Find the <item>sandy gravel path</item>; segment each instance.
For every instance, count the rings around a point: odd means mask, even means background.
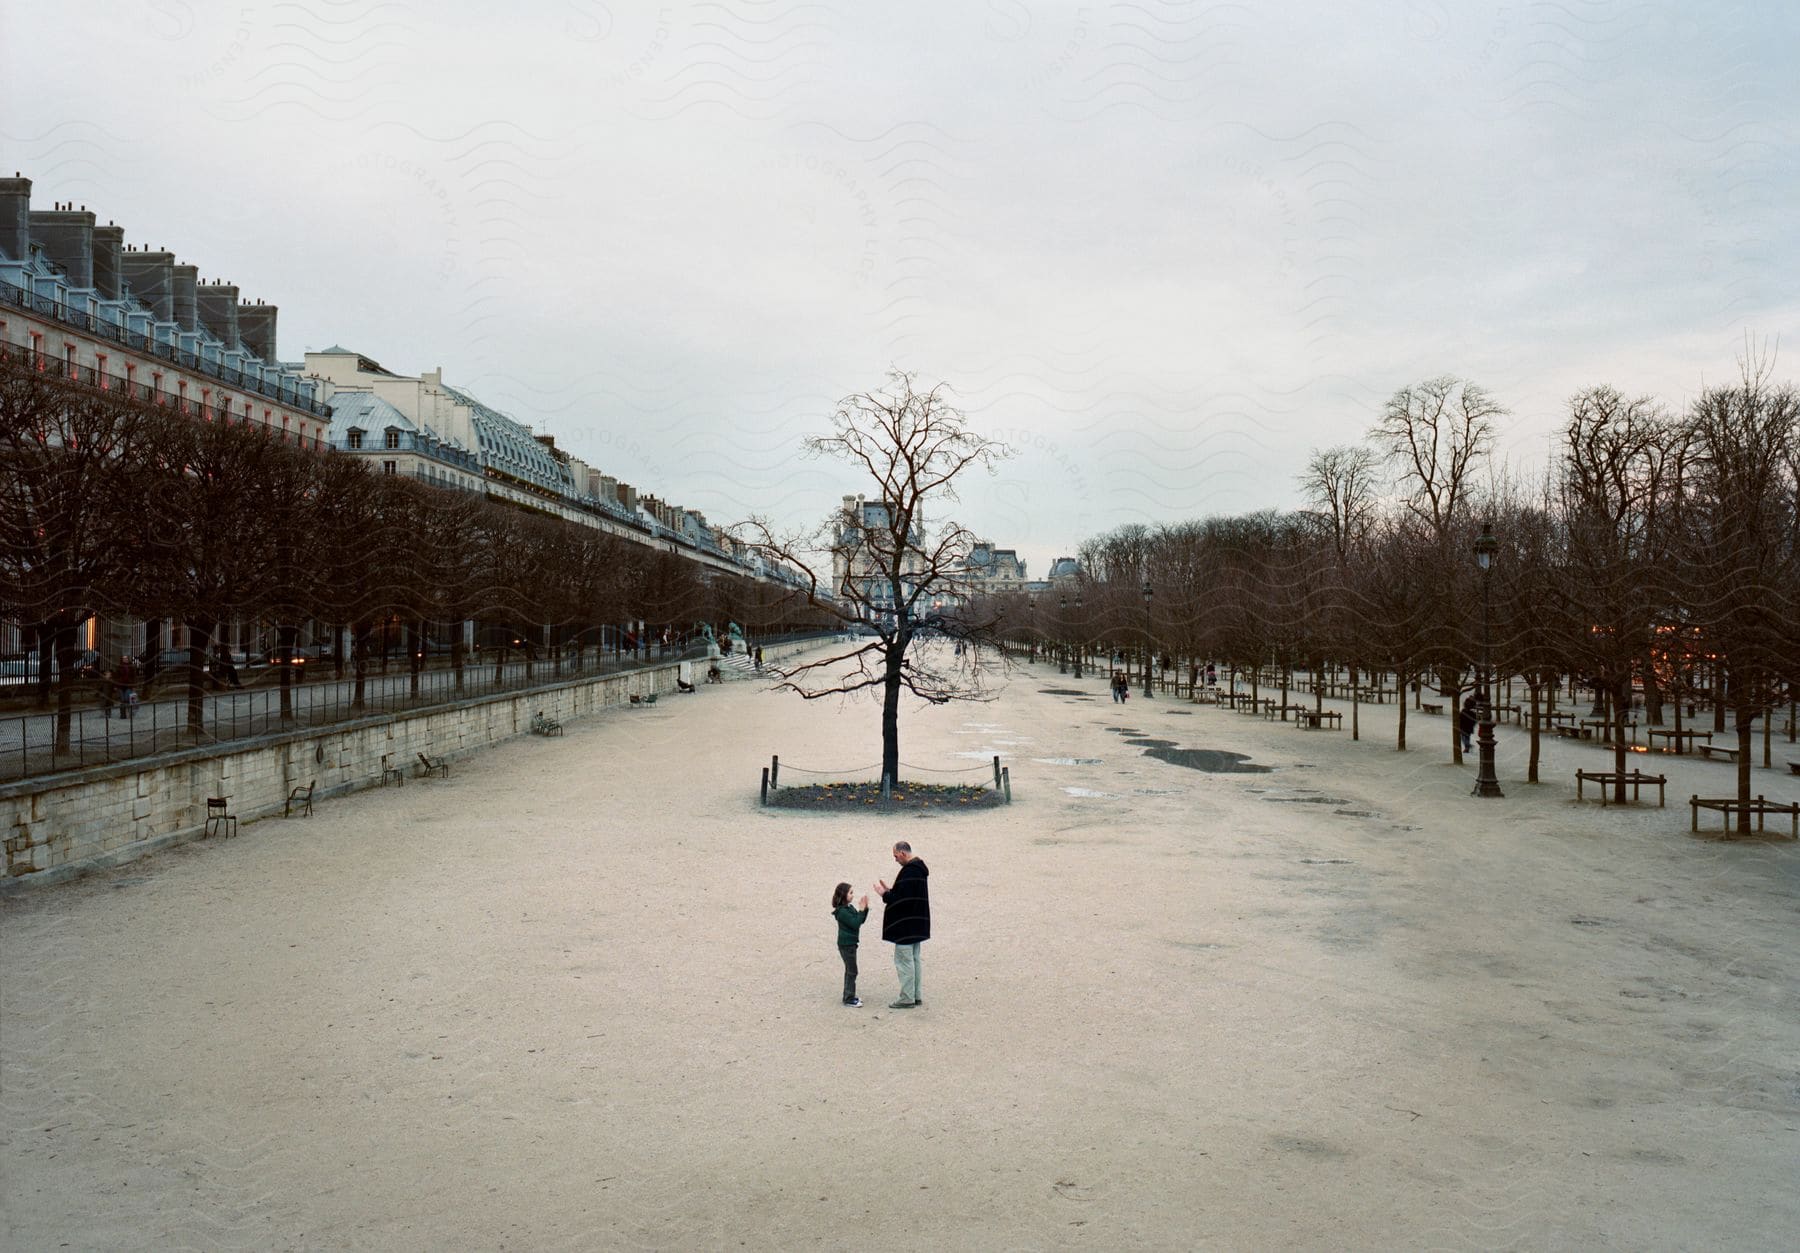
[[[895,1248],[1790,1248],[1800,1220],[1792,1169],[1800,1156],[1800,854],[1788,843],[1716,843],[1687,835],[1686,812],[1577,808],[1563,783],[1584,747],[1550,746],[1545,786],[1523,786],[1509,735],[1501,801],[1476,801],[1437,743],[1410,753],[1165,700],[1110,704],[1100,684],[1039,667],[1019,673],[997,703],[908,712],[904,761],[975,768],[993,751],[1011,763],[1017,804],[977,816],[832,818],[756,808],[757,769],[777,750],[789,769],[865,766],[879,758],[873,709],[804,703],[739,684],[571,725],[566,739],[521,741],[456,765],[453,777],[355,797],[0,906],[1,1243],[10,1248]],[[876,910],[862,948],[864,1009],[842,1009],[827,900],[833,882],[892,877],[887,845],[904,835],[930,865],[936,937],[924,947],[922,1010],[889,1011],[895,979]],[[1272,773],[1209,775],[1152,759],[1131,738],[1243,752]],[[1671,797],[1693,791],[1724,786],[1727,767],[1681,762]]]

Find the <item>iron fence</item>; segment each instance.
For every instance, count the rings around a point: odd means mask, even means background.
[[[359,701],[353,676],[298,683],[289,688],[286,712],[278,685],[220,689],[217,679],[208,675],[201,728],[196,732],[189,723],[186,692],[122,708],[115,694],[103,707],[93,697],[109,692],[105,684],[89,684],[87,706],[70,710],[67,740],[58,735],[59,714],[54,711],[0,720],[0,780],[26,779],[191,748],[223,747],[262,735],[312,728],[321,730],[368,716],[414,710],[477,697],[541,689],[577,679],[632,672],[706,656],[704,643],[684,648],[651,646],[640,656],[590,648],[557,659],[547,654],[533,659],[469,660],[460,673],[450,669],[422,669],[416,676],[404,668],[384,674],[366,671]],[[817,632],[797,632],[753,639],[750,648],[824,636]]]

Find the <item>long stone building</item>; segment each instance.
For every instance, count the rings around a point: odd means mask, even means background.
[[[127,244],[124,229],[71,202],[31,208],[32,179],[0,177],[0,352],[76,382],[178,410],[197,419],[254,422],[307,451],[372,458],[383,472],[409,474],[447,490],[471,491],[675,553],[710,570],[799,586],[799,574],[766,561],[708,523],[702,514],[642,494],[557,447],[554,441],[443,381],[441,369],[410,376],[388,370],[366,355],[339,347],[304,354],[303,362],[282,362],[277,353],[277,305],[245,298],[232,281],[201,281],[199,269],[166,248]],[[83,644],[109,655],[186,647],[179,625],[103,622],[88,625]],[[0,656],[24,650],[19,624],[0,622]],[[245,647],[245,623],[231,625],[227,645]]]

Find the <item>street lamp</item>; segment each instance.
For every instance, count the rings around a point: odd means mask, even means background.
[[[1028,608],[1030,621],[1028,634],[1030,638],[1029,655],[1029,662],[1036,663],[1037,655],[1039,639],[1035,621],[1035,595],[1028,595]]]
[[[1151,609],[1153,597],[1153,588],[1147,580],[1143,585],[1142,593],[1145,609],[1145,656],[1144,697],[1153,698],[1152,665],[1154,645],[1151,628]]]
[[[1472,796],[1502,798],[1495,770],[1495,742],[1491,695],[1490,581],[1492,564],[1498,545],[1488,520],[1484,520],[1483,528],[1473,547],[1482,582],[1482,614],[1483,632],[1481,673],[1479,679],[1479,768]]]

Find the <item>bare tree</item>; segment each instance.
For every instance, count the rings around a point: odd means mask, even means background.
[[[1742,377],[1736,385],[1708,389],[1693,402],[1687,424],[1695,459],[1687,583],[1697,627],[1708,651],[1718,658],[1728,684],[1720,699],[1730,701],[1738,738],[1738,801],[1750,801],[1752,730],[1755,719],[1786,698],[1800,643],[1794,624],[1799,607],[1790,600],[1800,559],[1791,542],[1796,526],[1789,513],[1800,493],[1787,480],[1794,440],[1800,439],[1800,391],[1772,380],[1772,361],[1752,354],[1742,362]],[[1751,830],[1748,809],[1738,812],[1740,834]]]
[[[129,456],[143,442],[146,411],[120,397],[66,383],[9,353],[0,357],[0,597],[9,616],[36,630],[40,703],[48,703],[54,650],[58,678],[54,752],[70,748],[71,704],[76,673],[76,632],[81,623],[100,610],[116,610],[133,565],[132,540],[137,512],[124,504],[147,488]]]
[[[956,480],[971,468],[992,472],[1010,450],[971,431],[963,414],[947,402],[944,384],[920,391],[914,374],[892,371],[884,389],[855,394],[841,400],[831,420],[832,432],[807,439],[808,452],[844,461],[865,476],[874,491],[836,511],[820,528],[779,536],[766,521],[755,518],[735,529],[742,539],[774,560],[798,570],[806,582],[806,601],[844,625],[865,632],[828,657],[802,662],[782,674],[778,686],[808,699],[870,691],[880,695],[884,777],[890,784],[899,777],[899,704],[904,691],[933,704],[984,697],[979,647],[995,640],[993,615],[962,607],[968,590],[963,576],[975,534],[951,520],[927,527],[928,509],[956,499]],[[921,633],[937,634],[975,646],[967,650],[915,649]]]
[[[1401,388],[1390,399],[1369,435],[1396,468],[1404,508],[1422,527],[1425,547],[1421,555],[1431,576],[1425,586],[1434,615],[1424,659],[1438,671],[1438,685],[1454,711],[1460,694],[1462,669],[1471,651],[1466,608],[1472,598],[1470,564],[1459,541],[1477,471],[1493,445],[1495,419],[1507,411],[1484,389],[1475,383],[1444,375]],[[1454,715],[1449,728],[1453,761],[1461,762],[1461,744]]]
[[[1668,489],[1665,474],[1677,434],[1651,397],[1627,398],[1609,385],[1584,390],[1571,399],[1557,484],[1565,539],[1556,590],[1577,625],[1567,638],[1578,670],[1605,692],[1612,713],[1617,801],[1625,801],[1626,728],[1634,679],[1650,670],[1652,634],[1664,614],[1656,572],[1659,544],[1655,530]]]

